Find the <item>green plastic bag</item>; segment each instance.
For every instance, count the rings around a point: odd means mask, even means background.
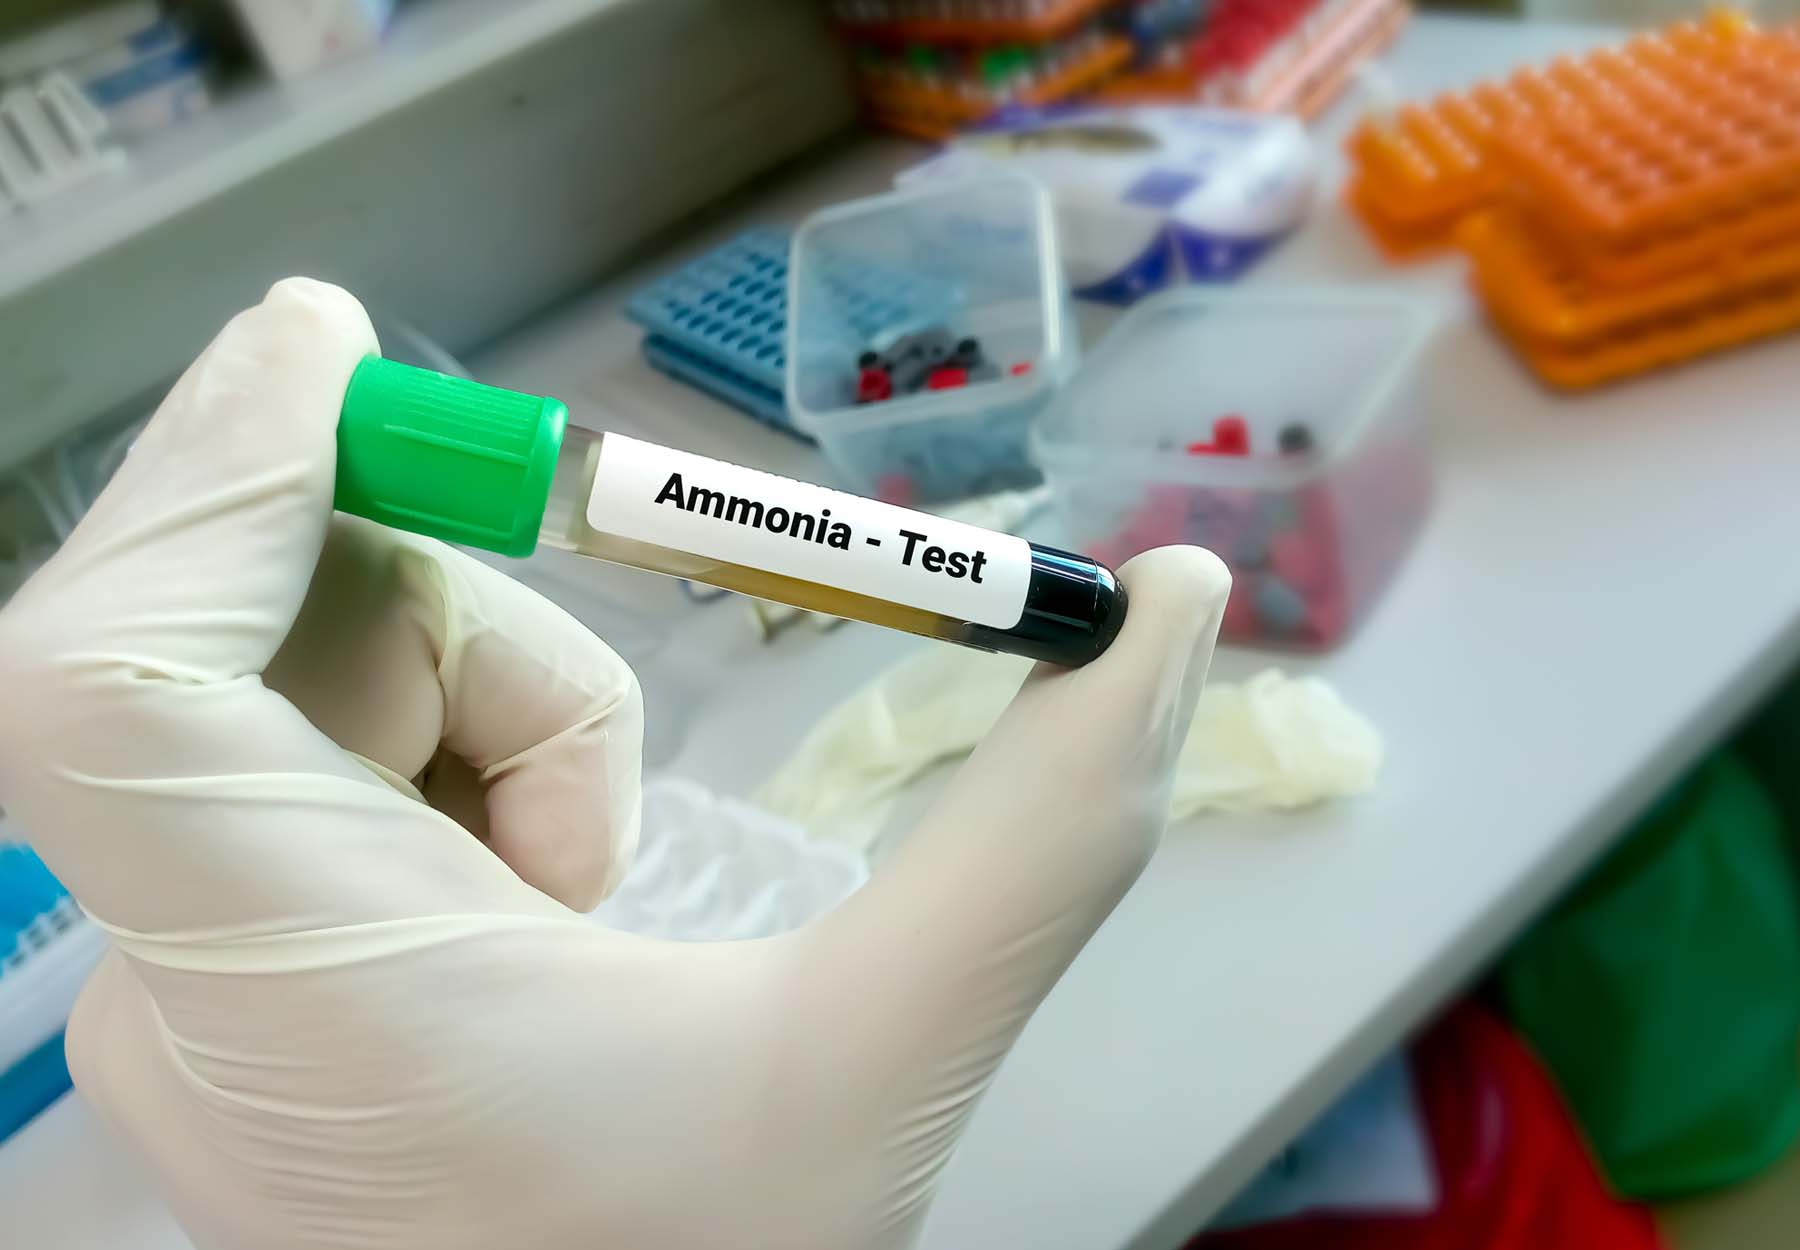
[[[1767,791],[1780,815],[1789,835],[1791,854],[1793,836],[1800,827],[1800,677],[1790,676],[1774,695],[1768,698],[1735,739],[1735,749]]]
[[[1651,1200],[1742,1181],[1781,1157],[1800,1130],[1800,919],[1780,821],[1766,793],[1737,758],[1722,751],[1665,797],[1607,860],[1503,960],[1500,979],[1515,1021],[1552,1070],[1612,1184],[1624,1196]]]

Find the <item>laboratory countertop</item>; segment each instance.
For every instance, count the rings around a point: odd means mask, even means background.
[[[1254,283],[1368,281],[1404,285],[1442,313],[1424,378],[1438,470],[1435,509],[1416,550],[1363,629],[1341,651],[1312,660],[1223,649],[1214,675],[1230,680],[1272,663],[1326,677],[1386,735],[1390,758],[1374,794],[1296,814],[1199,818],[1173,828],[1145,874],[1032,1020],[973,1119],[924,1236],[926,1249],[1171,1250],[1357,1075],[1472,976],[1682,768],[1732,725],[1800,653],[1800,585],[1790,547],[1800,524],[1799,351],[1780,341],[1576,399],[1543,391],[1481,324],[1453,261],[1389,270],[1328,195],[1311,223],[1253,273]],[[475,360],[486,379],[561,395],[583,421],[801,476],[825,476],[816,454],[669,381],[644,365],[619,305],[642,278],[755,222],[790,222],[817,204],[878,189],[920,149],[870,140],[787,173],[608,288],[559,309]],[[917,642],[852,625],[823,636],[795,630],[771,647],[727,647],[688,679],[692,718],[666,763],[725,792],[744,793],[781,760],[820,713]],[[90,1108],[69,1098],[0,1150],[0,1207],[19,1244],[46,1250],[176,1250],[187,1245],[131,1160],[105,1140]],[[1417,18],[1385,59],[1406,96],[1453,87],[1604,38],[1596,29]],[[1324,124],[1328,185],[1342,175],[1335,142],[1350,121],[1343,105]]]

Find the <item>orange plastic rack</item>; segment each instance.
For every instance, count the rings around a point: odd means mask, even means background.
[[[1118,6],[1122,0],[1055,0],[1033,7],[1013,0],[1010,6],[1003,1],[992,6],[1003,13],[1008,7],[1026,11],[1022,16],[905,18],[884,15],[904,13],[906,4],[839,5],[838,23],[846,33],[860,39],[885,42],[933,44],[942,43],[969,44],[1042,43],[1069,33],[1101,10]],[[876,15],[860,19],[851,15],[860,7]]]
[[[1555,386],[1571,389],[1590,388],[1800,328],[1800,285],[1750,292],[1729,304],[1677,320],[1573,347],[1538,340],[1497,313],[1494,320],[1519,354],[1541,379]]]
[[[1599,286],[1631,288],[1657,283],[1707,266],[1734,267],[1755,255],[1800,239],[1800,207],[1791,201],[1773,200],[1766,204],[1710,224],[1674,231],[1644,244],[1609,247],[1591,246],[1566,249],[1583,275]]]
[[[1573,344],[1610,334],[1627,333],[1648,324],[1684,318],[1748,292],[1800,283],[1800,239],[1746,255],[1733,264],[1704,267],[1656,283],[1630,288],[1601,287],[1585,278],[1562,249],[1514,210],[1500,209],[1470,219],[1459,232],[1459,241],[1472,258],[1477,282],[1489,301],[1514,324],[1543,339]]]
[[[1579,274],[1558,246],[1535,232],[1517,212],[1503,209],[1473,216],[1459,229],[1459,241],[1473,259],[1475,286],[1496,323],[1528,363],[1546,380],[1565,387],[1586,387],[1682,361],[1743,342],[1800,327],[1800,241],[1769,249],[1727,269],[1702,270],[1640,289],[1598,289]]]
[[[1345,198],[1386,252],[1402,259],[1458,241],[1473,259],[1474,283],[1497,324],[1540,375],[1558,385],[1587,386],[1800,326],[1800,27],[1762,31],[1738,13],[1716,12],[1594,53],[1518,72],[1507,80],[1365,121],[1347,141],[1353,167]]]
[[[1543,70],[1524,69],[1507,80],[1365,120],[1347,141],[1354,169],[1349,195],[1352,206],[1389,250],[1411,253],[1447,245],[1460,217],[1492,204],[1507,187],[1535,201],[1564,232],[1594,255],[1597,278],[1612,272],[1627,281],[1707,260],[1716,238],[1696,247],[1694,234],[1757,218],[1749,233],[1764,232],[1800,187],[1800,28],[1761,32],[1739,14],[1718,11],[1700,23],[1682,23],[1577,60],[1564,58]]]
[[[1381,243],[1391,252],[1405,257],[1448,246],[1461,218],[1490,204],[1503,185],[1499,171],[1488,161],[1488,148],[1496,131],[1527,119],[1533,106],[1498,85],[1484,83],[1465,95],[1443,96],[1429,106],[1405,105],[1393,116],[1368,118],[1354,130],[1347,143],[1354,171],[1347,192],[1351,204]]]
[[[1783,32],[1760,32],[1740,15],[1720,13],[1703,24],[1680,25],[1574,61],[1517,76],[1513,88],[1535,103],[1535,124],[1510,127],[1497,135],[1494,152],[1505,177],[1538,206],[1539,213],[1571,242],[1605,249],[1655,243],[1670,233],[1716,228],[1778,202],[1792,204],[1800,190],[1800,43]]]

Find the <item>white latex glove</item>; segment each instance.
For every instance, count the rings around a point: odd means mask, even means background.
[[[69,1053],[79,1086],[152,1164],[177,1215],[201,1250],[578,1248],[839,1250],[910,1242],[972,1107],[1032,1011],[1140,871],[1162,832],[1170,771],[1206,671],[1229,579],[1217,559],[1191,548],[1155,552],[1129,566],[1130,618],[1109,654],[1079,671],[1040,670],[897,857],[834,914],[781,939],[713,945],[667,945],[601,929],[579,915],[623,874],[636,833],[641,706],[634,678],[613,653],[551,604],[444,546],[331,515],[335,419],[351,369],[377,342],[357,302],[336,288],[291,280],[231,324],[177,385],[85,522],[0,618],[0,795],[115,943],[70,1022]]]

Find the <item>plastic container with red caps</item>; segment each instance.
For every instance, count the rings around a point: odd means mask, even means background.
[[[1337,645],[1368,614],[1409,550],[1423,522],[1430,496],[1430,463],[1417,381],[1432,319],[1416,303],[1387,292],[1352,288],[1219,289],[1187,287],[1144,300],[1119,322],[1032,428],[1032,448],[1076,546],[1114,565],[1158,545],[1193,544],[1213,549],[1230,567],[1235,580],[1221,635],[1229,641],[1317,650]]]

